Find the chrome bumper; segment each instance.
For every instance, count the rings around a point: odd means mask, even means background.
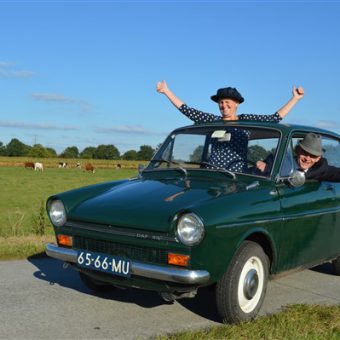
[[[191,285],[204,284],[209,280],[210,276],[209,272],[202,270],[190,270],[181,268],[169,267],[165,267],[156,265],[152,265],[133,261],[131,261],[131,273],[134,275],[164,281],[174,282],[184,284],[193,284]],[[57,245],[49,243],[46,247],[46,254],[51,257],[57,259],[67,262],[73,263],[77,263],[77,253],[75,250],[61,247],[58,247]]]

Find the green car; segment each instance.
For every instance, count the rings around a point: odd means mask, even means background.
[[[335,274],[340,275],[340,184],[305,179],[304,173],[297,170],[294,158],[294,147],[309,131],[321,134],[325,157],[330,165],[340,166],[340,135],[326,130],[296,125],[244,122],[221,122],[197,124],[177,129],[170,134],[146,167],[140,170],[137,177],[89,186],[54,195],[47,200],[47,211],[55,231],[57,244],[48,244],[46,250],[47,255],[71,264],[77,269],[84,284],[95,291],[118,287],[129,287],[156,291],[167,301],[195,296],[199,287],[210,286],[215,289],[217,310],[223,322],[233,323],[252,319],[257,315],[265,296],[268,279],[287,271],[311,267],[332,260]],[[216,165],[216,150],[227,147],[240,149],[240,145],[245,148],[239,158],[232,156],[227,168]],[[265,160],[267,165],[263,171],[256,166],[258,160]],[[238,139],[241,133],[247,137],[245,142]]]

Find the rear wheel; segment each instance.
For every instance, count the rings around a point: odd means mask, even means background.
[[[226,272],[218,282],[216,286],[216,300],[218,312],[224,322],[229,323],[236,323],[253,319],[259,312],[265,296],[267,285],[269,269],[269,261],[261,246],[256,243],[249,241],[245,241],[236,252]]]
[[[336,258],[336,259],[332,261],[333,269],[334,274],[340,276],[340,257]]]
[[[79,275],[81,280],[87,288],[96,292],[106,292],[114,289],[115,288],[114,286],[97,280],[82,272],[79,272]]]

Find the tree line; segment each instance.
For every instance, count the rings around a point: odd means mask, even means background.
[[[99,159],[122,160],[150,160],[155,151],[150,145],[144,145],[140,146],[139,150],[129,150],[122,154],[120,152],[117,147],[112,144],[105,145],[103,144],[96,147],[92,146],[89,146],[85,148],[80,152],[76,146],[71,146],[66,148],[59,154],[52,148],[44,146],[40,144],[36,144],[32,146],[27,145],[14,137],[6,146],[0,140],[0,156],[21,157],[54,158],[66,158]]]

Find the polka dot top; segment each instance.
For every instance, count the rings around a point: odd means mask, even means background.
[[[226,127],[226,131],[232,134],[230,141],[221,142],[216,139],[212,139],[211,146],[211,153],[207,162],[215,166],[207,166],[210,168],[218,167],[227,169],[231,171],[240,172],[245,172],[247,167],[247,159],[248,139],[250,135],[250,131],[243,129],[230,127]],[[183,114],[196,123],[203,123],[217,121],[221,120],[221,116],[207,113],[189,107],[184,103],[179,109]],[[282,119],[277,112],[275,114],[269,115],[245,114],[238,115],[238,119],[244,121],[274,122],[278,122]]]

